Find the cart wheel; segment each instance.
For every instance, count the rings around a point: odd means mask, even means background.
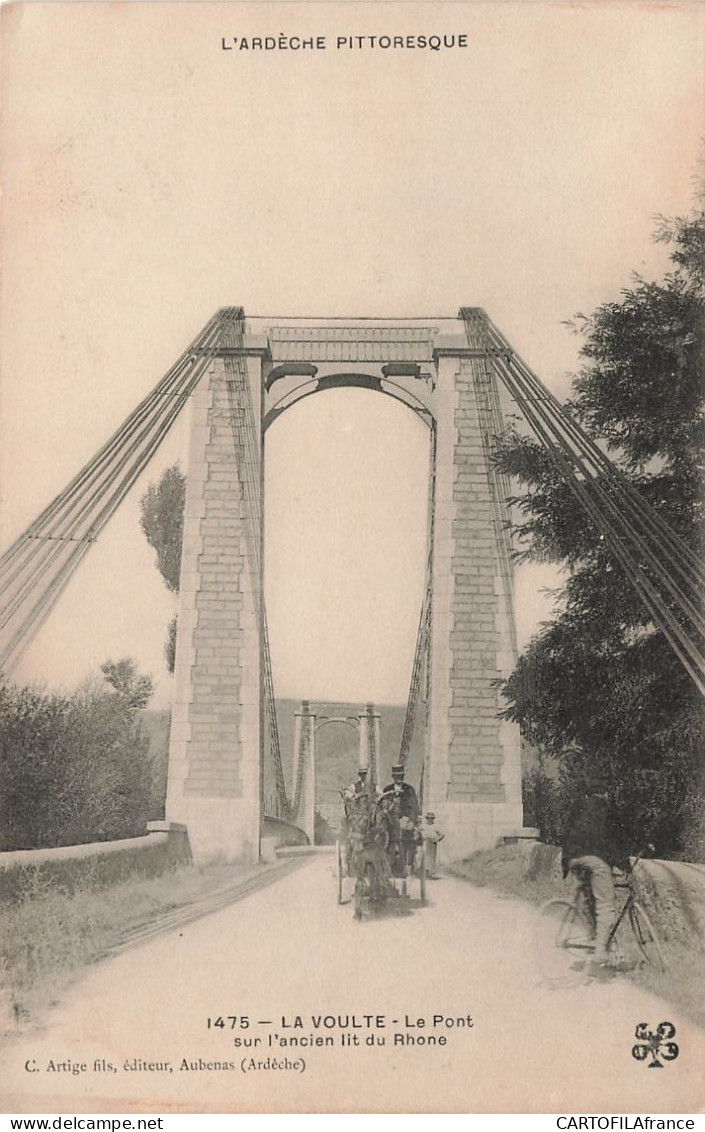
[[[421,904],[425,906],[426,900],[426,867],[425,848],[422,843],[420,854],[419,867],[418,874],[419,872],[420,900]]]
[[[344,904],[343,897],[343,876],[342,853],[341,845],[339,840],[336,840],[336,870],[337,892],[337,901],[338,905]]]

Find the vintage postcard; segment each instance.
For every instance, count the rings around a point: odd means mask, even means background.
[[[658,1127],[646,1115],[701,1113],[705,1104],[703,712],[705,653],[701,532],[705,12],[699,3],[405,2],[18,2],[2,6],[2,173],[0,643],[0,1104],[6,1113],[609,1113],[623,1129]]]

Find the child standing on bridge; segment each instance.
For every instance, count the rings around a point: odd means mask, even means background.
[[[427,811],[419,826],[419,830],[424,847],[426,864],[426,874],[429,879],[438,879],[437,868],[437,845],[445,836],[435,824],[435,814]]]

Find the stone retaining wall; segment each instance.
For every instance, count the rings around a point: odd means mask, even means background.
[[[190,863],[191,855],[186,828],[155,821],[146,835],[129,839],[47,849],[25,850],[0,853],[0,902],[16,902],[38,885],[46,884],[71,892],[84,883],[99,887],[127,880],[132,876],[157,875],[173,867]]]

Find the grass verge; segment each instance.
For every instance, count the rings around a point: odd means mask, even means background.
[[[56,1004],[59,996],[88,966],[116,946],[127,929],[152,922],[158,915],[201,899],[252,874],[253,868],[235,866],[202,868],[187,866],[153,877],[135,876],[128,881],[108,887],[97,887],[88,876],[73,893],[68,894],[54,882],[36,878],[28,883],[17,902],[3,905],[0,921],[0,1036],[10,1034],[37,1023],[43,1011]]]

